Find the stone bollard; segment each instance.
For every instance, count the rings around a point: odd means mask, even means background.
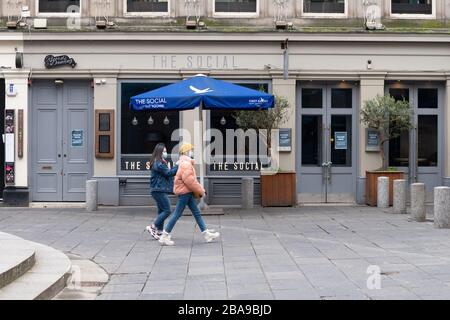
[[[377,194],[377,207],[380,208],[388,208],[389,206],[389,178],[387,177],[379,177],[378,179]]]
[[[436,228],[441,228],[450,229],[450,187],[436,187],[434,190],[434,224]]]
[[[394,180],[393,185],[393,197],[394,213],[399,214],[406,214],[406,180]]]
[[[414,220],[418,222],[424,222],[426,221],[426,217],[425,198],[426,197],[425,184],[423,183],[415,183],[411,185],[411,215]]]
[[[242,179],[241,193],[242,205],[241,205],[243,209],[250,209],[254,207],[254,183],[253,178],[247,178],[247,177]]]
[[[86,183],[86,210],[89,211],[96,211],[98,208],[98,181],[96,180],[87,180]]]

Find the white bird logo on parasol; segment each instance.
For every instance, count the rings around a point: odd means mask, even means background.
[[[203,89],[199,89],[191,85],[189,88],[194,92],[197,94],[201,94],[208,93],[213,91],[215,91],[209,88]]]

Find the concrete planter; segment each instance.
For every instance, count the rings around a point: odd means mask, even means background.
[[[389,205],[392,206],[393,204],[393,184],[394,180],[404,180],[404,172],[398,171],[366,171],[366,204],[373,207],[377,206],[377,197],[378,187],[377,185],[379,177],[389,177]]]

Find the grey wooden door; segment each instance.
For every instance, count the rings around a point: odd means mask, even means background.
[[[351,203],[355,201],[356,186],[355,181],[356,156],[355,152],[356,140],[353,134],[356,130],[357,92],[356,86],[346,83],[335,84],[305,83],[300,85],[298,95],[298,106],[299,114],[297,126],[300,137],[297,148],[298,154],[297,172],[299,172],[297,182],[298,198],[299,202],[336,202]]]
[[[92,91],[89,82],[77,81],[67,81],[63,84],[56,84],[52,81],[35,81],[32,88],[33,128],[32,145],[33,165],[33,201],[85,201],[85,182],[91,175],[91,166],[90,162],[92,146],[90,133],[92,120],[89,116],[91,111]]]

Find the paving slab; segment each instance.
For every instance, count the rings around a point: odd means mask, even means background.
[[[208,225],[220,231],[222,236],[214,243],[205,243],[191,216],[181,217],[173,233],[175,247],[162,247],[145,232],[144,227],[157,215],[153,208],[100,208],[97,213],[88,214],[82,209],[72,208],[10,209],[0,208],[0,228],[32,241],[52,244],[56,248],[92,261],[109,274],[108,284],[103,287],[98,299],[341,299],[423,299],[446,297],[450,279],[450,230],[436,230],[431,222],[419,223],[410,220],[409,215],[393,215],[390,210],[382,210],[360,206],[304,206],[297,208],[256,208],[252,210],[224,209],[221,215],[206,217]],[[382,290],[368,290],[368,266],[379,267]],[[80,297],[75,291],[64,296],[68,299]],[[90,292],[95,294],[95,286]]]

